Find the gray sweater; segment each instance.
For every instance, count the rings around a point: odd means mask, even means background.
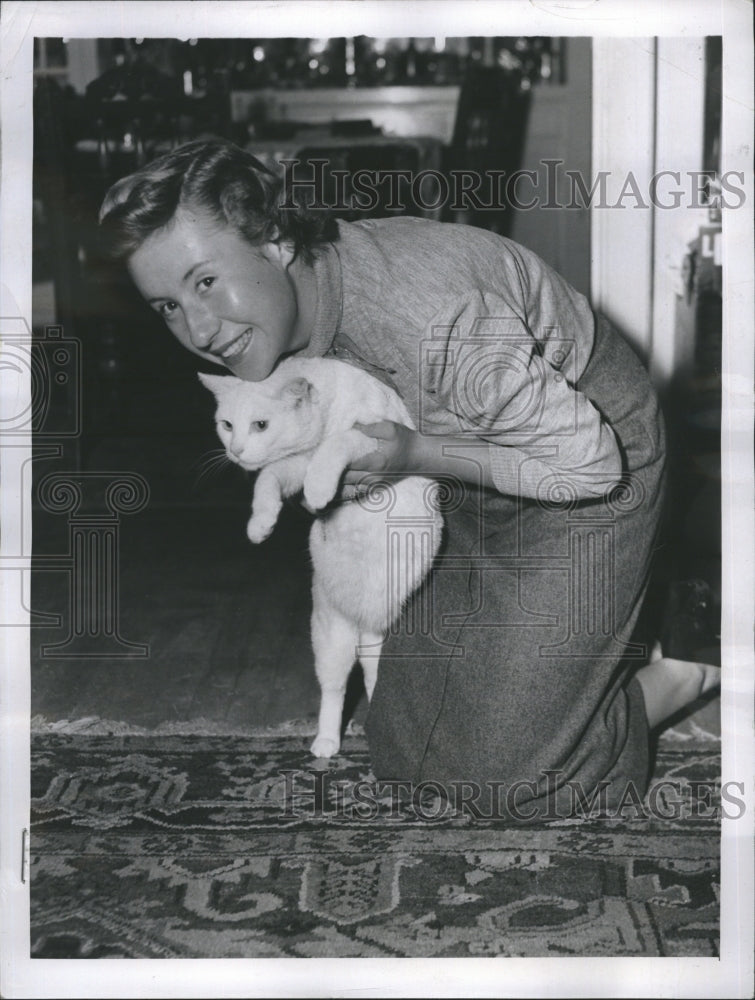
[[[615,435],[588,398],[575,387],[590,358],[594,340],[594,317],[587,300],[532,252],[502,237],[477,228],[406,218],[339,223],[340,237],[315,259],[318,301],[314,330],[304,356],[334,355],[357,364],[393,385],[404,399],[421,433],[455,436],[462,450],[488,445],[493,480],[501,493],[543,498],[566,491],[580,497],[600,496],[620,479],[622,462]]]

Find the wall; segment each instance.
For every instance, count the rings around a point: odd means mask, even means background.
[[[565,38],[567,83],[533,88],[529,121],[521,168],[537,172],[539,180],[536,192],[524,182],[519,189],[523,200],[538,199],[541,207],[515,211],[510,236],[539,255],[583,294],[590,296],[590,208],[543,208],[549,200],[559,205],[568,205],[571,199],[566,170],[577,170],[587,181],[591,168],[591,40],[587,38]],[[545,160],[563,160],[563,166],[550,169],[557,178],[556,199],[548,199],[548,169],[543,165]]]
[[[255,104],[262,105],[269,121],[304,121],[314,123],[325,123],[336,120],[370,119],[387,133],[401,136],[412,135],[434,136],[447,143],[451,140],[459,90],[458,86],[408,87],[357,88],[353,89],[323,88],[308,90],[285,90],[237,91],[232,93],[231,113],[234,121],[244,121]]]
[[[68,54],[68,81],[79,94],[84,94],[87,85],[98,76],[100,72],[97,50],[97,39],[83,39],[73,38],[68,40],[67,48]]]

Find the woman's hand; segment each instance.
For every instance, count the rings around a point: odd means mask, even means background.
[[[402,473],[410,474],[418,471],[415,467],[415,448],[418,437],[418,433],[402,424],[387,420],[369,424],[355,423],[354,428],[376,440],[376,449],[358,460],[345,474],[344,483],[350,485],[358,483],[368,474],[374,474],[384,472],[393,474]]]
[[[340,497],[343,500],[352,500],[366,490],[369,481],[374,481],[382,472],[392,476],[416,473],[414,451],[414,447],[420,436],[414,431],[404,425],[387,420],[374,423],[367,424],[355,423],[352,427],[375,440],[375,450],[355,461],[345,472],[342,478]],[[310,513],[317,513],[302,499],[301,504]]]

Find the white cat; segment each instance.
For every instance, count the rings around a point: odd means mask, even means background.
[[[321,697],[317,736],[310,749],[316,757],[329,757],[338,752],[346,681],[356,658],[361,661],[368,698],[372,696],[384,634],[399,616],[403,603],[426,578],[441,541],[442,517],[432,501],[433,481],[419,476],[399,478],[387,485],[390,510],[368,498],[339,503],[322,511],[336,496],[343,471],[355,460],[377,449],[379,442],[353,428],[354,422],[371,423],[386,419],[414,427],[410,416],[398,394],[362,370],[332,358],[289,358],[262,382],[246,382],[231,376],[200,375],[201,382],[217,396],[216,429],[230,459],[244,469],[258,471],[247,535],[256,544],[270,536],[285,498],[303,489],[305,501],[312,511],[321,511],[310,531],[310,549],[313,565],[311,634]]]

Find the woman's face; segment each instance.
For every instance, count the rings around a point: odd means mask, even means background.
[[[233,229],[214,220],[207,212],[178,209],[170,224],[152,234],[130,257],[127,268],[139,292],[163,319],[179,341],[197,355],[227,367],[233,374],[247,381],[260,381],[269,375],[282,355],[304,348],[309,341],[316,299],[312,270],[296,261],[292,264],[293,252],[287,245],[272,243],[253,248]]]

